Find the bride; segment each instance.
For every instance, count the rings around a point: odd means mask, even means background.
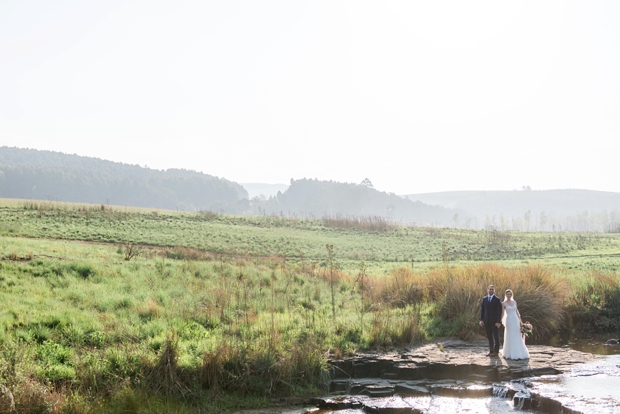
[[[521,328],[522,322],[519,312],[517,308],[517,304],[513,297],[513,293],[509,288],[505,293],[505,299],[502,303],[503,314],[502,317],[502,322],[505,327],[504,336],[504,342],[502,352],[503,357],[507,359],[528,359],[530,356],[521,333]]]

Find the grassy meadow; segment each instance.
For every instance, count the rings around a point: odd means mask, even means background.
[[[360,220],[312,220],[277,217],[245,217],[83,205],[6,200],[0,206],[0,412],[66,412],[114,413],[119,412],[229,412],[239,408],[269,405],[275,397],[321,394],[328,374],[327,358],[365,349],[399,347],[447,336],[469,339],[483,333],[477,325],[478,302],[490,282],[500,291],[512,287],[523,318],[533,322],[537,341],[568,329],[617,331],[620,321],[620,234],[530,233],[403,227]]]

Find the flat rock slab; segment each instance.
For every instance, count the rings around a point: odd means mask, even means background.
[[[347,358],[330,360],[333,380],[372,378],[378,378],[386,380],[447,379],[466,379],[480,381],[507,381],[520,378],[562,374],[567,371],[574,365],[589,362],[595,359],[594,355],[569,349],[538,345],[528,345],[530,360],[509,360],[502,357],[486,357],[487,349],[487,341],[476,341],[468,342],[457,340],[449,340],[406,349],[399,352],[379,352],[359,353]]]

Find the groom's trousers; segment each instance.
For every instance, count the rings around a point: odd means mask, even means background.
[[[499,328],[493,323],[485,323],[485,329],[489,344],[489,353],[499,353],[500,346],[499,333]]]

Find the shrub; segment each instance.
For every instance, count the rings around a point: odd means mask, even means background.
[[[64,364],[70,364],[73,353],[71,349],[60,344],[52,341],[46,341],[37,349],[37,359],[45,365]]]
[[[584,330],[612,331],[617,330],[620,325],[620,276],[613,274],[606,274],[598,272],[594,272],[584,277],[573,282],[572,293],[568,299],[568,306],[571,312],[571,321],[573,325]]]
[[[92,264],[78,263],[73,263],[68,266],[68,269],[76,273],[80,278],[86,279],[96,274],[96,270]]]
[[[44,368],[39,372],[39,376],[41,380],[46,381],[50,381],[54,383],[75,381],[76,377],[76,372],[74,368],[66,365],[56,364]]]

